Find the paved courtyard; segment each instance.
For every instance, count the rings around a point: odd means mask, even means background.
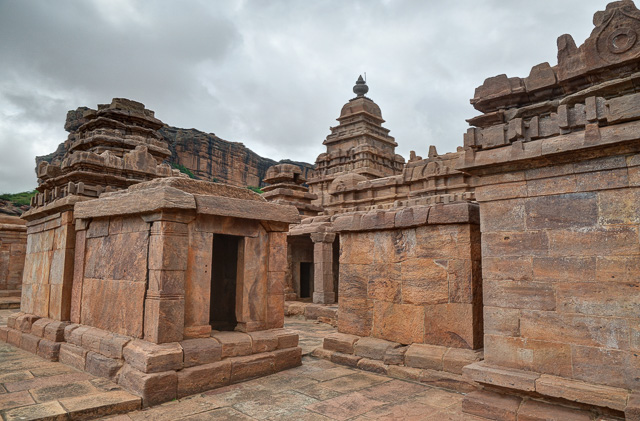
[[[266,377],[225,387],[142,410],[136,410],[139,406],[139,398],[129,394],[113,383],[84,373],[59,363],[47,362],[36,356],[7,344],[0,343],[0,412],[3,420],[60,419],[94,419],[104,415],[122,412],[127,413],[103,418],[115,421],[138,420],[416,420],[464,420],[473,421],[482,419],[461,413],[462,395],[413,382],[396,379],[338,365],[309,356],[310,351],[321,344],[322,335],[335,331],[331,326],[310,321],[287,320],[287,327],[297,331],[301,336],[300,342],[305,354],[302,366]],[[0,324],[4,323],[12,310],[0,310]]]

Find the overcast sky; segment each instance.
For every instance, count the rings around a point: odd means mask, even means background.
[[[499,74],[527,77],[532,66],[542,62],[557,63],[556,38],[570,32],[579,46],[593,29],[592,15],[606,6],[605,0],[314,0],[55,0],[0,0],[0,192],[18,192],[36,187],[34,156],[52,152],[68,136],[63,128],[67,110],[109,102],[115,96],[141,101],[168,125],[211,132],[226,140],[241,142],[260,155],[277,160],[285,158],[314,162],[343,104],[353,97],[352,87],[359,74],[367,72],[369,95],[381,108],[388,127],[398,143],[397,152],[408,158],[410,149],[425,157],[431,143],[443,154],[461,145],[467,119],[479,114],[468,104],[476,87],[489,77]]]

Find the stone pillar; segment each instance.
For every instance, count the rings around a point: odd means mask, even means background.
[[[335,233],[320,232],[311,234],[311,238],[314,244],[314,285],[313,302],[323,304],[331,304],[336,302],[336,298],[334,288],[333,263],[333,243],[335,239]]]
[[[187,267],[188,241],[188,231],[187,224],[182,221],[172,220],[163,214],[160,219],[153,222],[150,233],[149,252],[149,280],[145,303],[144,326],[144,339],[151,342],[158,343],[175,342],[183,339],[184,321],[185,274]]]

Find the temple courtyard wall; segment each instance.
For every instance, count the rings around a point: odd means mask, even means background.
[[[18,217],[6,215],[0,215],[0,297],[12,295],[20,295],[25,257],[26,253],[27,235],[27,229],[25,225],[25,221]]]

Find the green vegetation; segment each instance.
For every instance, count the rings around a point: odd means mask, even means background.
[[[255,192],[259,194],[262,194],[263,192],[261,188],[253,186],[247,186],[248,189]]]
[[[0,194],[0,199],[5,200],[11,202],[15,206],[30,205],[31,198],[38,192],[34,190],[25,192],[10,194]]]
[[[195,179],[196,179],[196,176],[187,168],[184,165],[180,164],[171,163],[172,168],[177,169],[181,172],[189,176],[190,178]]]

